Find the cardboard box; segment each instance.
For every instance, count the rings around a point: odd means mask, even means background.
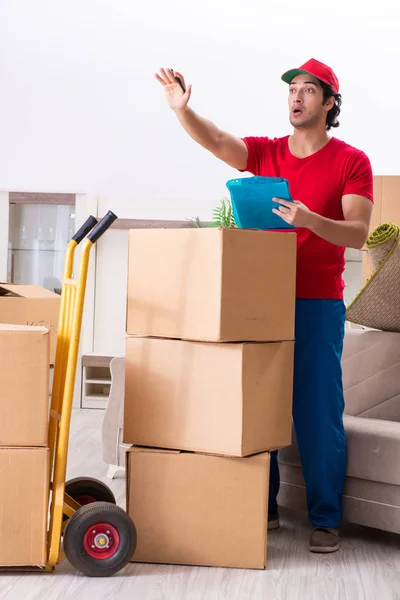
[[[290,445],[292,429],[292,400],[294,342],[252,343],[227,343],[221,344],[150,338],[128,337],[126,347],[124,441],[130,444],[195,451],[235,456],[245,456]]]
[[[138,543],[132,561],[141,562],[263,569],[266,563],[266,556],[270,455],[266,453],[246,458],[219,457],[198,454],[134,448],[127,452],[128,471],[127,507],[137,529]]]
[[[380,225],[386,223],[391,222],[400,226],[400,176],[374,176],[374,207],[372,213],[369,231],[370,233]],[[362,286],[364,286],[374,271],[371,260],[365,244],[362,249]]]
[[[50,347],[49,364],[54,364],[56,351],[58,322],[61,296],[37,285],[17,285],[0,283],[0,323],[7,324],[17,324],[35,326],[43,326],[50,330]]]
[[[400,176],[381,176],[382,193],[382,203],[380,217],[380,223],[392,222],[400,226]]]
[[[293,340],[294,333],[296,254],[296,234],[224,228],[160,229],[129,230],[128,294],[127,303],[127,334],[219,342],[232,341],[260,341]]]
[[[0,538],[2,542],[0,546],[0,567],[44,566],[46,562],[48,499],[49,495],[49,450],[45,448],[4,448],[0,449]]]
[[[0,324],[0,446],[46,446],[48,442],[49,392],[49,331],[43,327],[32,327],[20,325],[8,325]]]
[[[400,204],[399,200],[400,194],[400,176],[374,176],[373,181],[374,204],[371,217],[369,234],[381,224],[391,222],[400,225]],[[366,250],[365,243],[362,249]]]

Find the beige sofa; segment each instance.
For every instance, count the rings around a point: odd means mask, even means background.
[[[355,523],[393,532],[400,533],[400,334],[360,329],[346,329],[342,364],[345,399],[345,412],[344,421],[347,440],[347,473],[343,501],[344,521]],[[282,506],[306,510],[305,489],[295,437],[293,444],[279,452],[281,487],[278,502]]]
[[[344,418],[347,441],[348,466],[343,503],[345,521],[351,522],[394,532],[400,533],[400,334],[356,329],[346,329],[343,357],[343,379],[346,405]],[[113,477],[119,469],[124,469],[126,446],[122,442],[125,359],[121,356],[113,359],[111,363],[112,382],[108,407],[103,421],[103,459],[109,466],[109,477]],[[281,479],[281,488],[278,501],[280,505],[305,510],[306,506],[304,482],[295,438],[293,445],[279,452]]]

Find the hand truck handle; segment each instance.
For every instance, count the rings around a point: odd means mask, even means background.
[[[112,211],[108,211],[108,212],[102,219],[95,228],[92,230],[86,238],[94,244],[109,228],[117,218],[117,217]]]
[[[72,240],[73,240],[78,244],[84,239],[97,223],[97,220],[92,214],[85,222],[72,238]]]

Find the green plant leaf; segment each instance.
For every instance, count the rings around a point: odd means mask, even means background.
[[[185,227],[212,227],[225,228],[223,227],[232,228],[237,228],[230,200],[227,198],[221,198],[219,205],[215,207],[212,211],[212,219],[211,224],[205,225],[200,221],[199,217],[192,217],[191,219],[187,219],[188,223],[182,226]]]
[[[213,209],[212,213],[213,217],[213,223],[221,227],[228,227],[233,228],[237,227],[233,214],[232,206],[230,202],[226,197],[220,200],[220,205]]]
[[[182,225],[182,227],[197,228],[201,227],[205,227],[205,225],[201,223],[199,217],[193,217],[190,219],[186,219],[187,223]]]

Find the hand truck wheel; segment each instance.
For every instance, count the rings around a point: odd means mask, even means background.
[[[131,559],[135,551],[137,542],[137,533],[133,522],[129,515],[120,507],[106,502],[95,502],[82,507],[68,520],[64,534],[64,552],[70,563],[78,570],[85,575],[93,577],[104,577],[113,575],[125,567]]]

